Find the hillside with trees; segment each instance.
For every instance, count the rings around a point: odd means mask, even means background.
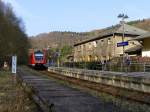
[[[34,48],[38,49],[50,47],[51,48],[61,48],[65,45],[67,45],[71,46],[76,42],[86,39],[91,38],[97,36],[101,31],[102,33],[103,29],[97,29],[99,30],[94,30],[90,32],[83,32],[79,33],[75,32],[52,32],[40,34],[36,36],[30,38],[30,42],[32,46],[32,48]],[[139,28],[149,31],[150,31],[150,19],[144,19],[142,20],[132,21],[127,23],[127,24],[138,27]]]
[[[27,59],[27,57],[29,45],[28,39],[26,34],[25,33],[25,29],[21,19],[17,17],[13,11],[13,9],[10,4],[5,4],[0,0],[0,57],[16,55],[18,56],[18,62],[21,63],[25,63]]]
[[[33,48],[38,49],[50,47],[51,48],[61,48],[66,45],[71,46],[75,43],[75,42],[80,41],[84,39],[92,37],[94,34],[90,32],[79,33],[75,32],[63,32],[55,31],[57,32],[52,32],[40,34],[36,36],[30,38],[30,42]]]
[[[128,22],[128,24],[134,26],[145,30],[150,31],[150,19],[142,19],[144,20],[140,20]]]

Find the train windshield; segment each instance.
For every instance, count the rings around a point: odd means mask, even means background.
[[[43,54],[35,54],[35,58],[37,62],[38,61],[43,60]]]

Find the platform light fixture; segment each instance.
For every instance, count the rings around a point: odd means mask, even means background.
[[[128,15],[124,14],[125,13],[121,13],[118,15],[118,19],[119,17],[121,19],[120,23],[123,27],[122,38],[122,42],[124,42],[125,34],[125,28],[124,27],[125,23],[125,19],[128,19],[129,18]],[[124,64],[124,45],[123,48],[123,60],[122,64]]]

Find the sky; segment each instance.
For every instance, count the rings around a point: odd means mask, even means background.
[[[30,36],[34,36],[39,34],[42,33],[54,31],[68,31],[81,32],[85,32],[97,29],[99,29],[111,26],[119,23],[120,20],[117,17],[119,13],[123,13],[128,15],[129,17],[128,21],[141,19],[150,17],[149,10],[150,12],[150,0],[1,0],[12,5],[14,11],[19,18],[22,18],[24,25],[25,23],[26,33]]]

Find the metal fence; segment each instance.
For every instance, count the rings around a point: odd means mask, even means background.
[[[109,71],[124,72],[150,72],[150,64],[146,63],[138,63],[132,62],[129,64],[116,63],[108,62],[104,63],[98,62],[67,62],[62,65],[63,67],[76,68],[86,69],[93,70]]]

